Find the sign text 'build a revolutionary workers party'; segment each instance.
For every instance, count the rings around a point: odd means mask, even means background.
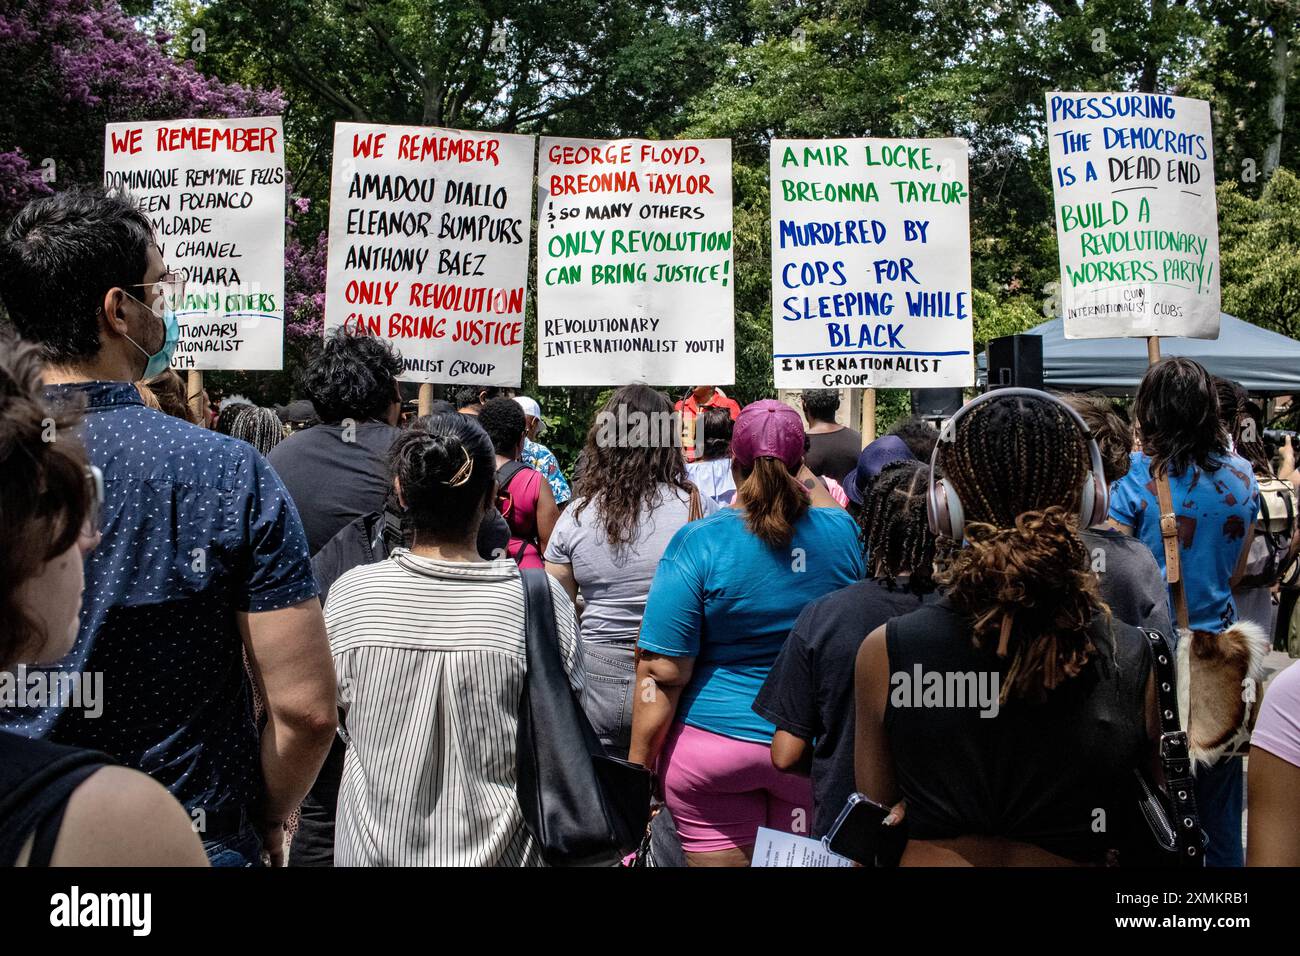
[[[771,235],[774,377],[777,388],[891,387],[914,388],[967,386],[974,382],[969,225],[968,147],[962,139],[862,139],[774,140],[771,147]]]
[[[734,381],[734,304],[731,147],[730,140],[652,141],[633,139],[613,141],[542,138],[538,178],[538,372],[540,385],[616,385],[639,381],[663,385],[729,384]]]
[[[165,264],[185,279],[184,299],[174,304],[181,333],[171,366],[180,370],[273,370],[282,368],[284,321],[284,256],[285,178],[282,126],[280,116],[215,120],[199,119],[105,125],[105,188],[131,196],[154,226],[156,242]]]
[[[325,314],[325,330],[337,327],[390,340],[403,355],[405,381],[513,386],[521,384],[534,155],[533,137],[435,128],[338,123],[335,130]]]
[[[1061,273],[1061,302],[1067,338],[1127,337],[1156,335],[1213,338],[1218,336],[1220,308],[1219,250],[1210,112],[1207,102],[1159,94],[1131,93],[1048,93],[1046,102]]]

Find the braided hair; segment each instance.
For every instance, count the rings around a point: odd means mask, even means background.
[[[268,453],[285,437],[283,425],[274,410],[265,407],[247,406],[235,418],[231,426],[230,436],[247,442],[264,455]]]
[[[1078,506],[1089,459],[1083,434],[1065,409],[1044,397],[1014,395],[986,402],[961,418],[940,443],[939,465],[961,500],[966,517],[965,548],[955,549],[936,580],[948,588],[951,602],[972,618],[974,644],[1010,661],[1000,692],[1000,702],[1014,698],[1042,701],[1054,687],[1079,673],[1097,652],[1089,633],[1095,616],[1109,611],[1101,599],[1088,550],[1079,535]]]
[[[239,402],[233,402],[228,400],[222,403],[213,429],[222,434],[232,435],[236,420],[246,411],[254,407],[251,403]]]
[[[928,466],[916,461],[898,461],[888,465],[881,471],[857,516],[864,553],[871,575],[891,589],[896,588],[898,576],[908,576],[906,590],[924,595],[934,589],[934,568],[936,539],[929,526],[927,511]]]

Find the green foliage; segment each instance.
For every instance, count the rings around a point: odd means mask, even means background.
[[[1218,186],[1223,300],[1223,310],[1245,320],[1291,337],[1300,337],[1300,181],[1289,170],[1279,169],[1270,180],[1257,201],[1245,196],[1235,180]]]
[[[979,350],[991,337],[1023,331],[1056,314],[1058,267],[1043,99],[1052,90],[1144,89],[1205,98],[1212,104],[1222,226],[1224,309],[1285,334],[1300,334],[1297,180],[1286,171],[1264,176],[1265,157],[1277,133],[1269,113],[1273,93],[1292,80],[1295,58],[1277,60],[1280,41],[1294,42],[1295,0],[878,0],[707,0],[697,3],[630,0],[217,0],[133,3],[132,12],[173,34],[172,52],[218,78],[285,93],[289,166],[297,191],[313,201],[296,234],[307,243],[326,225],[333,123],[342,120],[444,125],[576,136],[725,137],[734,143],[736,382],[727,392],[744,402],[772,394],[768,145],[773,137],[960,136],[969,140],[974,339]],[[528,329],[523,389],[538,398],[553,421],[548,443],[570,465],[605,389],[536,387],[535,335]],[[1278,158],[1281,167],[1300,169],[1300,96],[1288,95]],[[882,392],[877,399],[880,430],[906,410],[906,393]],[[263,376],[267,394],[284,401],[291,375]],[[527,324],[536,321],[531,276]],[[205,48],[194,50],[194,29],[204,30]],[[257,393],[252,378],[230,387]]]

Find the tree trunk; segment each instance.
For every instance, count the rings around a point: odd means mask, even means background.
[[[1283,132],[1286,110],[1286,99],[1290,68],[1289,40],[1290,26],[1287,6],[1277,12],[1272,26],[1273,38],[1273,59],[1272,63],[1273,85],[1269,106],[1269,115],[1272,127],[1272,135],[1264,156],[1263,173],[1265,178],[1270,177],[1280,164]]]

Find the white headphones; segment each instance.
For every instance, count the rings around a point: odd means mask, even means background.
[[[935,534],[949,537],[959,545],[963,540],[965,521],[963,505],[955,488],[946,478],[936,479],[935,472],[939,447],[944,441],[952,439],[958,421],[977,406],[998,399],[1020,396],[1044,400],[1063,408],[1078,427],[1088,446],[1090,470],[1084,477],[1080,493],[1079,521],[1082,529],[1102,522],[1108,514],[1108,486],[1105,481],[1099,449],[1086,424],[1076,410],[1058,398],[1040,390],[1020,387],[1005,387],[987,392],[964,406],[944,425],[931,457],[927,507],[930,530]]]

